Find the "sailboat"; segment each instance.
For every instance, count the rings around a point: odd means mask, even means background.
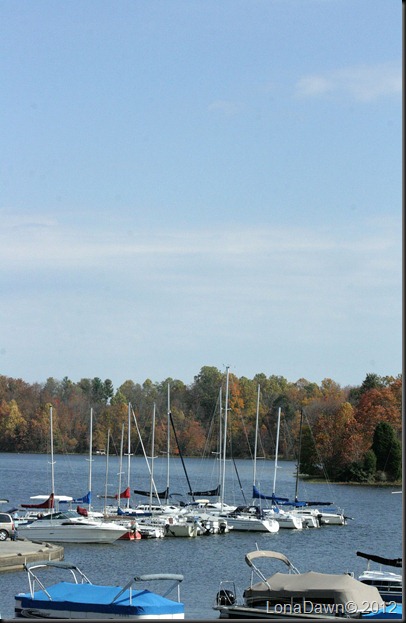
[[[50,404],[49,414],[50,422],[50,454],[51,476],[51,494],[39,495],[30,496],[30,499],[36,501],[29,503],[19,505],[25,509],[31,509],[27,512],[26,517],[20,519],[19,526],[24,524],[34,519],[36,511],[48,510],[48,514],[52,513],[59,510],[59,503],[72,502],[73,498],[71,496],[61,495],[55,495],[55,488],[54,467],[55,463],[54,459],[53,436],[53,408]]]
[[[259,508],[254,506],[237,506],[235,510],[226,512],[223,510],[218,516],[227,518],[227,523],[236,531],[256,531],[274,533],[279,532],[279,524],[275,519],[269,518],[265,518],[263,514]],[[223,453],[222,457],[223,463],[222,474],[221,497],[221,509],[224,504],[225,480],[225,467],[227,444],[227,420],[229,408],[228,406],[229,388],[229,368],[227,365],[226,372],[226,388],[224,418]]]
[[[347,525],[347,519],[342,510],[337,509],[337,512],[332,512],[318,509],[321,507],[331,506],[333,502],[313,501],[300,501],[298,498],[298,491],[300,467],[303,418],[303,408],[301,414],[299,436],[299,447],[297,468],[296,475],[295,496],[295,500],[291,503],[294,508],[292,512],[305,519],[308,527],[318,527],[322,525]]]
[[[303,520],[289,512],[287,512],[280,508],[278,504],[282,502],[286,502],[288,498],[281,498],[276,496],[276,480],[278,465],[279,439],[281,414],[281,408],[278,409],[277,431],[275,452],[274,473],[272,495],[268,496],[260,492],[256,485],[256,469],[259,414],[260,394],[260,385],[258,385],[255,435],[254,458],[253,491],[253,500],[270,500],[272,505],[268,508],[263,508],[264,517],[275,519],[278,523],[280,528],[287,529],[294,529],[301,530],[303,527]]]

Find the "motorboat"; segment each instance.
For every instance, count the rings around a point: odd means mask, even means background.
[[[200,512],[195,515],[194,514],[184,515],[187,517],[191,517],[198,522],[199,530],[201,535],[224,534],[229,533],[232,527],[224,517],[221,517],[217,514],[213,514],[209,512]]]
[[[161,525],[155,525],[148,523],[141,522],[136,522],[136,528],[137,532],[141,535],[141,539],[157,538],[161,538],[165,537],[165,527]]]
[[[370,569],[370,561],[375,562],[381,565],[388,566],[398,568],[402,568],[402,558],[391,559],[371,554],[362,553],[358,551],[357,556],[364,558],[368,560],[367,569],[357,578],[362,582],[370,586],[374,586],[377,588],[385,602],[402,602],[402,590],[403,582],[401,574],[382,569],[382,566],[377,569]]]
[[[162,514],[138,520],[137,524],[139,527],[143,525],[144,521],[146,525],[159,527],[164,530],[164,536],[175,537],[196,537],[206,533],[206,529],[203,524],[199,521],[199,517],[176,515],[170,515]]]
[[[18,530],[18,535],[32,541],[41,541],[61,543],[112,543],[128,532],[128,527],[111,522],[106,522],[101,520],[83,516],[72,510],[66,510],[40,516],[33,522],[19,525]]]
[[[77,620],[98,619],[124,619],[128,620],[149,619],[184,620],[184,605],[180,600],[180,585],[184,575],[176,574],[149,574],[133,576],[125,586],[99,585],[93,584],[83,572],[75,565],[63,562],[27,563],[24,568],[28,572],[29,592],[15,594],[15,618],[73,619]],[[38,572],[45,569],[48,577],[50,567],[53,571],[51,576],[60,580],[61,574],[68,575],[68,581],[58,581],[47,586],[38,576]],[[142,588],[135,588],[149,582],[153,582],[154,586],[166,581],[169,586],[163,594]],[[177,599],[171,600],[166,596],[176,587],[177,591]]]
[[[147,523],[164,527],[165,531],[165,536],[174,537],[196,537],[200,535],[201,531],[198,521],[189,520],[185,518],[175,515],[162,515],[148,518]],[[142,519],[141,521],[138,523],[142,523]]]
[[[237,506],[228,504],[229,503],[219,501],[217,502],[212,502],[208,499],[199,499],[194,502],[192,502],[186,505],[187,512],[205,512],[209,513],[213,515],[218,515],[232,512],[236,510]]]
[[[285,555],[278,552],[263,550],[257,550],[246,554],[245,560],[251,570],[251,580],[249,585],[241,594],[233,581],[222,581],[213,608],[220,612],[220,618],[254,618],[316,620],[344,620],[350,617],[361,618],[367,614],[371,617],[377,613],[382,614],[385,610],[385,604],[376,587],[366,585],[347,573],[331,574],[312,572],[300,573]],[[285,573],[278,572],[268,577],[263,572],[258,565],[258,559],[284,562],[288,569]],[[255,576],[260,580],[254,582]]]

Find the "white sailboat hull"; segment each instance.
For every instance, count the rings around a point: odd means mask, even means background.
[[[274,520],[278,522],[281,529],[295,529],[299,530],[303,529],[303,521],[300,517],[288,514],[280,514],[274,513],[276,514],[271,516]],[[263,512],[267,515],[266,511]]]

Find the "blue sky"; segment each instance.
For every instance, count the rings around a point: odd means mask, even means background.
[[[401,372],[402,310],[402,120],[402,5],[398,0],[90,0],[68,2],[3,0],[0,7],[1,132],[0,249],[0,374],[35,382],[54,379],[110,378],[116,388],[125,381],[179,379],[189,384],[206,364],[251,378],[258,372],[318,382],[327,377],[344,386],[361,384],[368,372],[394,376]]]

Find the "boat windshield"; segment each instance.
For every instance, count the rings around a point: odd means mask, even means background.
[[[41,521],[42,520],[47,520],[52,519],[53,521],[55,520],[66,519],[77,518],[78,514],[74,511],[71,511],[67,510],[65,511],[57,512],[49,514],[39,515],[37,519]]]

